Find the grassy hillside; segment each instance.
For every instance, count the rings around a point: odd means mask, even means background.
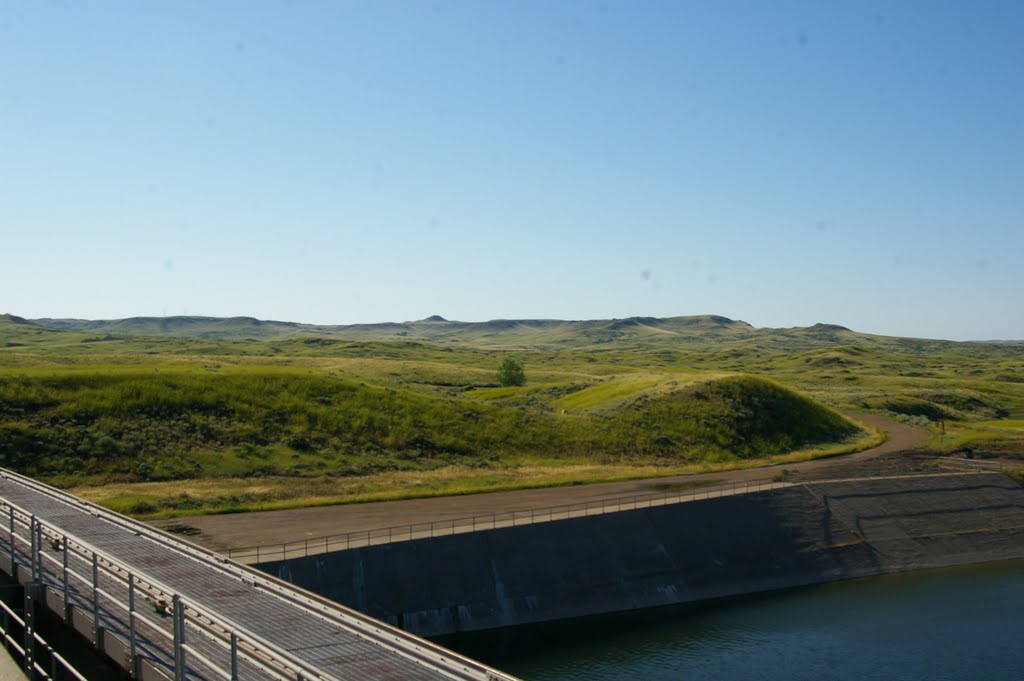
[[[471,491],[649,475],[849,451],[872,440],[830,409],[873,409],[932,427],[936,448],[971,446],[1024,451],[1024,399],[1024,344],[947,342],[869,336],[828,324],[802,329],[760,329],[719,317],[590,321],[527,320],[465,324],[440,320],[358,327],[317,327],[246,319],[177,318],[124,320],[120,322],[33,321],[0,316],[0,463],[81,491],[117,508],[144,515],[274,506]],[[528,384],[514,389],[498,387],[495,370],[505,356],[525,364]]]
[[[354,475],[383,470],[424,470],[454,463],[482,466],[542,458],[574,460],[628,456],[636,460],[686,462],[767,456],[852,437],[858,429],[835,413],[768,381],[750,377],[730,377],[691,385],[653,396],[642,393],[629,403],[599,414],[556,413],[539,405],[527,408],[471,397],[444,396],[359,383],[349,378],[308,369],[258,366],[211,368],[172,365],[149,369],[107,366],[62,371],[30,370],[0,377],[0,464],[37,476],[68,481],[84,479],[142,481],[218,476],[277,475],[304,477],[320,475]]]

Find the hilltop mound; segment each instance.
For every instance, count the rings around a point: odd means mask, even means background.
[[[644,326],[659,326],[663,324],[665,320],[659,318],[647,317],[632,317],[624,319],[616,319],[611,321],[609,328],[618,330],[626,328]]]
[[[743,321],[730,319],[731,318],[715,315],[697,315],[695,316],[672,317],[666,320],[678,326],[691,326],[726,328],[735,328],[754,329],[751,325]]]
[[[858,434],[859,428],[839,414],[793,391],[767,380],[750,376],[734,376],[688,386],[670,395],[653,399],[642,397],[633,404],[625,420],[640,432],[650,433],[647,446],[655,450],[674,451],[691,458],[751,458],[767,456],[825,443],[837,442]]]
[[[552,454],[699,461],[719,461],[772,455],[818,443],[840,441],[858,432],[856,427],[834,412],[764,379],[738,376],[689,385],[670,393],[650,391],[603,414],[573,416],[572,422],[557,413],[456,399],[412,390],[396,390],[289,368],[268,368],[255,371],[242,367],[197,371],[184,367],[154,371],[130,368],[61,374],[42,373],[0,378],[0,412],[11,417],[0,425],[0,464],[38,475],[84,474],[150,480],[251,474],[303,477],[333,472],[348,475],[384,470],[428,469],[456,463],[485,465],[499,459]]]
[[[863,348],[848,346],[837,345],[813,350],[797,355],[805,364],[818,367],[840,366],[845,367],[861,366],[866,352]]]

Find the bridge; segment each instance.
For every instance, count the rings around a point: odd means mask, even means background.
[[[155,529],[18,474],[0,468],[0,569],[24,589],[24,614],[3,607],[4,644],[18,654],[30,678],[86,678],[43,642],[36,629],[42,607],[87,638],[92,646],[136,679],[185,681],[190,679],[332,681],[379,679],[421,681],[446,680],[515,681],[509,675]]]

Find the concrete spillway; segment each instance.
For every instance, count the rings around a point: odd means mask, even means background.
[[[1024,557],[1024,490],[1002,473],[949,473],[929,475],[803,483],[780,489],[558,521],[365,547],[261,564],[263,570],[411,632],[433,636],[684,603],[898,571]]]

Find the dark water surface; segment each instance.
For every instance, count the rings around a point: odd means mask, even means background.
[[[948,681],[1024,681],[1024,561],[994,565],[871,578],[752,598],[650,619],[630,619],[625,630],[609,631],[607,626],[567,623],[545,630],[546,649],[491,660],[501,668],[530,681],[725,679],[771,681],[809,680]]]

